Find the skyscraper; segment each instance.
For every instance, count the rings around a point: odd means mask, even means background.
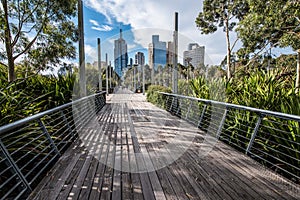
[[[204,65],[204,58],[205,50],[205,46],[200,46],[196,43],[190,43],[188,46],[188,50],[183,52],[183,62],[185,66],[187,66],[189,61],[193,66],[193,67],[197,68],[202,65]]]
[[[116,73],[120,76],[118,77],[122,77],[123,73],[123,70],[127,67],[128,59],[127,49],[127,45],[126,41],[122,38],[122,29],[120,29],[120,38],[114,41],[114,64]]]
[[[173,63],[173,59],[174,51],[173,42],[169,41],[167,44],[167,64],[172,65]]]
[[[154,65],[153,66],[155,70],[156,70],[159,65],[165,66],[167,61],[166,43],[166,42],[159,41],[159,35],[152,35],[152,43],[150,43],[148,47],[149,61],[150,66]]]
[[[142,65],[146,64],[145,63],[145,57],[143,52],[136,52],[135,57],[135,64]]]

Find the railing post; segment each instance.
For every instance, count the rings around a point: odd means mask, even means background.
[[[224,113],[221,120],[217,133],[216,137],[217,137],[218,140],[219,138],[220,137],[223,126],[224,125],[228,110],[226,105]]]
[[[32,191],[32,189],[29,183],[26,179],[25,177],[17,165],[14,161],[12,157],[11,158],[10,154],[2,142],[1,138],[0,141],[0,146],[1,150],[9,163],[12,167],[15,172],[18,176],[24,185],[31,191]]]
[[[176,112],[176,116],[180,115],[179,114],[180,108],[180,99],[178,99],[178,107]]]
[[[191,108],[192,102],[192,100],[190,100],[190,104],[188,108],[188,110],[185,117],[185,120],[187,120],[188,116],[189,113]]]
[[[104,107],[106,103],[105,94],[101,94],[102,104],[102,109]]]
[[[170,108],[169,107],[169,112],[172,112],[174,101],[175,100],[175,96],[173,96],[172,102]]]
[[[198,127],[201,127],[201,123],[204,117],[205,112],[207,107],[206,103],[203,107],[200,117],[198,124]]]
[[[167,96],[165,104],[166,108],[167,111],[168,109],[168,101],[170,96],[169,95],[165,95]]]
[[[246,150],[246,154],[248,154],[250,151],[256,136],[262,120],[263,116],[262,114],[259,114],[258,119],[256,123],[255,128],[251,136],[251,138],[249,142]]]
[[[51,137],[46,128],[44,124],[41,120],[42,119],[37,119],[38,123],[41,128],[43,132],[46,136],[48,139],[50,143],[50,144],[54,150],[59,156],[60,154],[60,153],[57,148],[57,147]]]

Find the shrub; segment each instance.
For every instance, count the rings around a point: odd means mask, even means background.
[[[172,92],[170,88],[162,86],[156,85],[152,85],[148,87],[147,94],[147,101],[148,101],[156,105],[158,105],[162,107],[165,107],[165,102],[163,96],[158,93],[159,92],[171,93]]]

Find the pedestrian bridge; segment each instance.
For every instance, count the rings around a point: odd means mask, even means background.
[[[96,94],[30,117],[0,128],[0,199],[139,199],[253,199],[300,199],[300,170],[299,117],[235,105],[163,93],[159,93],[159,107],[147,102],[144,95],[132,93],[125,89],[119,89],[108,96],[103,93]]]

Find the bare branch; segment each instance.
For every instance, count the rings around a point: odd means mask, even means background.
[[[247,67],[253,62],[254,62],[255,59],[260,55],[261,55],[261,53],[269,51],[269,50],[275,46],[276,46],[277,43],[276,43],[272,45],[268,48],[266,50],[266,47],[271,43],[269,42],[265,44],[263,48],[262,48],[256,53],[254,55],[245,66],[241,67],[240,69],[235,72],[236,73]]]
[[[32,40],[24,49],[24,51],[23,49],[20,53],[13,57],[14,61],[16,59],[23,54],[28,51],[33,44],[34,44],[42,30],[42,26],[40,29]]]
[[[20,53],[13,57],[14,61],[16,59],[23,54],[27,52],[36,41],[38,37],[42,31],[45,23],[50,16],[47,17],[47,15],[49,8],[49,3],[47,0],[47,7],[44,13],[44,19],[39,30],[37,32],[35,36],[32,40]]]
[[[232,52],[235,46],[239,39],[237,37],[233,44],[230,50]]]
[[[6,67],[8,67],[8,65],[0,61],[0,64]]]
[[[39,4],[33,9],[32,9],[30,13],[28,13],[27,17],[25,17],[26,13],[25,10],[26,10],[24,7],[24,13],[22,15],[21,20],[20,17],[19,17],[19,26],[18,31],[12,43],[13,48],[17,43],[19,39],[22,32],[23,25],[33,14],[39,7],[40,6]],[[28,31],[23,33],[30,33],[32,30],[36,25],[35,25]],[[19,11],[19,16],[20,16],[20,9]]]

